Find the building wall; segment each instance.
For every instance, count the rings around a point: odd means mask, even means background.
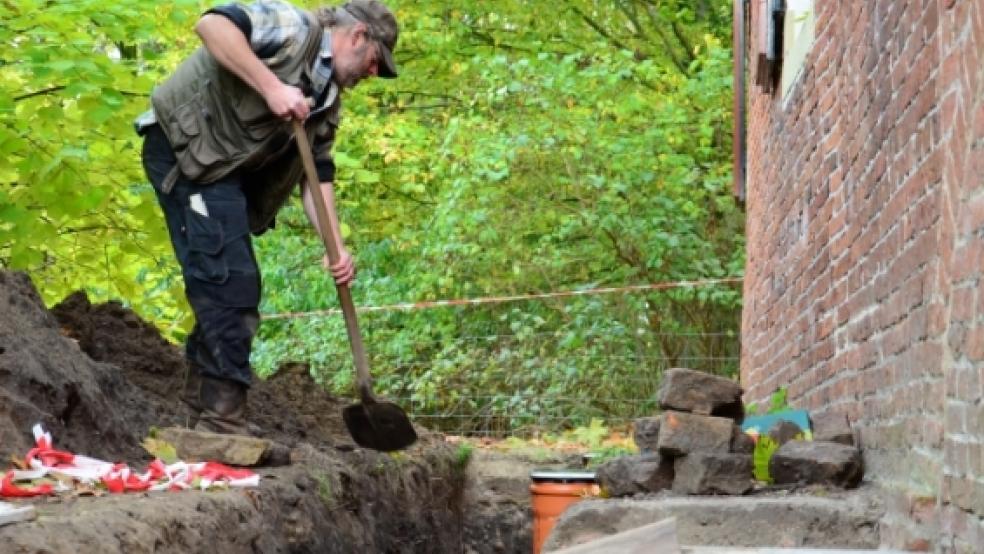
[[[889,511],[881,529],[887,546],[975,552],[984,545],[981,518],[984,513],[984,408],[981,404],[984,373],[984,291],[978,293],[984,261],[984,118],[982,114],[983,0],[847,0],[816,2],[815,40],[798,79],[787,96],[749,91],[747,213],[748,258],[744,290],[741,375],[747,401],[762,401],[779,386],[787,386],[791,404],[816,412],[845,412],[861,433],[867,477],[883,487]]]
[[[943,132],[942,157],[944,192],[943,218],[946,235],[951,242],[948,278],[951,293],[944,366],[945,383],[944,411],[943,476],[940,499],[943,508],[939,518],[944,536],[952,538],[954,550],[961,552],[984,552],[984,464],[984,278],[984,133],[984,0],[949,0],[943,2],[940,21],[941,63],[938,87],[940,121]]]

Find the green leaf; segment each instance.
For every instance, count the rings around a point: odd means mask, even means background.
[[[756,442],[755,448],[753,452],[753,472],[755,479],[770,484],[774,482],[769,470],[769,464],[772,457],[779,447],[777,442],[767,436],[760,436]]]
[[[178,455],[174,446],[163,439],[148,437],[142,442],[143,448],[154,457],[161,460],[166,464],[171,464],[179,461]]]

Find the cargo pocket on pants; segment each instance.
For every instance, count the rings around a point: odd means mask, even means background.
[[[188,258],[187,265],[189,273],[195,278],[213,284],[220,285],[225,283],[229,277],[229,269],[227,263],[222,254],[225,239],[222,225],[220,221],[203,215],[189,208],[185,208],[185,217],[188,247]]]

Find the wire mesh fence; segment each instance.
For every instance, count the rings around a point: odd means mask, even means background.
[[[389,389],[393,400],[401,404],[419,422],[426,427],[460,435],[501,437],[508,436],[534,436],[587,425],[593,419],[601,419],[610,428],[626,427],[635,418],[654,414],[657,410],[656,398],[663,372],[672,367],[688,367],[729,375],[737,370],[738,356],[684,356],[674,357],[602,353],[543,356],[530,359],[503,358],[489,352],[501,352],[505,344],[516,344],[516,352],[529,351],[528,342],[534,339],[499,336],[487,343],[486,357],[476,359],[444,383],[441,391],[416,390],[414,383],[425,381],[434,364],[423,362],[395,362],[392,367],[403,373],[398,385]],[[700,340],[706,337],[691,334],[672,338],[688,340]],[[537,339],[537,347],[543,348],[550,335]]]
[[[626,427],[633,419],[657,412],[656,397],[663,371],[673,367],[687,367],[723,375],[737,374],[739,349],[737,310],[708,307],[702,326],[668,319],[666,306],[654,306],[651,295],[638,293],[600,298],[561,298],[543,302],[519,302],[512,305],[439,306],[423,311],[364,311],[359,315],[378,393],[404,407],[416,422],[428,428],[452,434],[501,438],[507,436],[530,437],[586,426],[598,418],[609,428]],[[264,354],[270,359],[305,359],[328,390],[345,397],[351,394],[353,382],[348,346],[340,315],[320,313],[313,317],[300,317],[265,323],[260,340],[268,346],[285,337],[294,342],[281,351]],[[658,315],[661,326],[652,325]]]

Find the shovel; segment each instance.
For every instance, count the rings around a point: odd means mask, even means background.
[[[355,308],[348,285],[340,285],[335,283],[344,318],[356,368],[357,385],[361,403],[347,406],[343,410],[343,418],[350,434],[359,446],[385,452],[404,449],[417,441],[417,435],[405,411],[394,403],[377,399],[372,392],[372,380],[357,320]],[[308,185],[313,196],[320,233],[327,251],[329,262],[333,265],[338,263],[340,256],[333,231],[330,224],[309,143],[302,122],[294,119],[293,126]],[[333,191],[329,186],[328,193],[333,196]]]

